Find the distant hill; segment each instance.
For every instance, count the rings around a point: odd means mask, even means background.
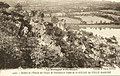
[[[59,6],[62,7],[60,6],[66,7],[70,7],[70,8],[74,6],[83,7],[87,7],[85,6],[90,7],[94,7],[92,8],[96,7],[94,8],[99,7],[105,8],[104,7],[106,8],[107,6],[107,8],[120,10],[119,7],[120,7],[120,3],[116,2],[112,2],[105,0],[106,1],[100,0],[0,0],[0,1],[5,2],[12,6],[14,6],[18,3],[19,3],[24,7],[28,7],[32,5],[35,6],[40,6],[45,7],[43,6],[48,7],[55,7]]]
[[[5,2],[11,5],[12,6],[13,6],[17,3],[19,2],[20,3],[24,6],[33,5],[47,4],[46,3],[49,5],[54,4],[54,5],[57,4],[59,5],[71,3],[79,3],[86,2],[90,1],[88,2],[93,1],[95,0],[0,0],[1,1]],[[101,0],[99,0],[99,1],[100,1]]]

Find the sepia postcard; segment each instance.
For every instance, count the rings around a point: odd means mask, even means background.
[[[57,76],[111,76],[120,76],[120,0],[0,0],[0,76]]]

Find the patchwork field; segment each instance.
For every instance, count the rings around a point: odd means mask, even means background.
[[[100,17],[94,16],[73,16],[76,18],[80,18],[84,21],[88,23],[86,24],[88,24],[101,23],[101,22],[104,23],[102,22],[110,23],[111,21],[111,20]]]
[[[67,17],[58,17],[59,21],[61,19],[65,19],[66,21],[66,23],[71,24],[69,23],[74,24],[80,24],[82,22],[80,20]],[[51,22],[51,18],[49,17],[44,18],[45,21],[47,21]]]

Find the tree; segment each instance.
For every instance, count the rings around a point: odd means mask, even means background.
[[[19,3],[18,3],[15,5],[16,11],[21,11],[22,9],[22,5]]]
[[[0,8],[9,8],[11,6],[7,4],[8,3],[0,2]]]
[[[11,6],[6,3],[2,2],[0,2],[0,11],[4,11],[8,8]]]

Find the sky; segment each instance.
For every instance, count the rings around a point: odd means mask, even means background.
[[[0,0],[1,1],[49,1],[53,2],[56,1],[54,2],[59,1],[73,1],[71,0]],[[105,0],[107,1],[111,1],[120,2],[120,0]],[[101,0],[94,0],[97,1],[103,1]],[[82,1],[86,1],[84,0],[79,0]]]
[[[89,0],[0,0],[0,1],[11,2],[20,2],[18,1],[23,2],[39,2],[43,1],[52,2],[63,2],[72,1],[70,2],[75,1],[91,1]],[[107,1],[111,1],[120,2],[120,0],[104,0]],[[101,1],[103,0],[93,0],[95,1]],[[92,0],[90,0],[92,1],[94,1]]]
[[[120,0],[107,0],[110,1],[120,2]]]

